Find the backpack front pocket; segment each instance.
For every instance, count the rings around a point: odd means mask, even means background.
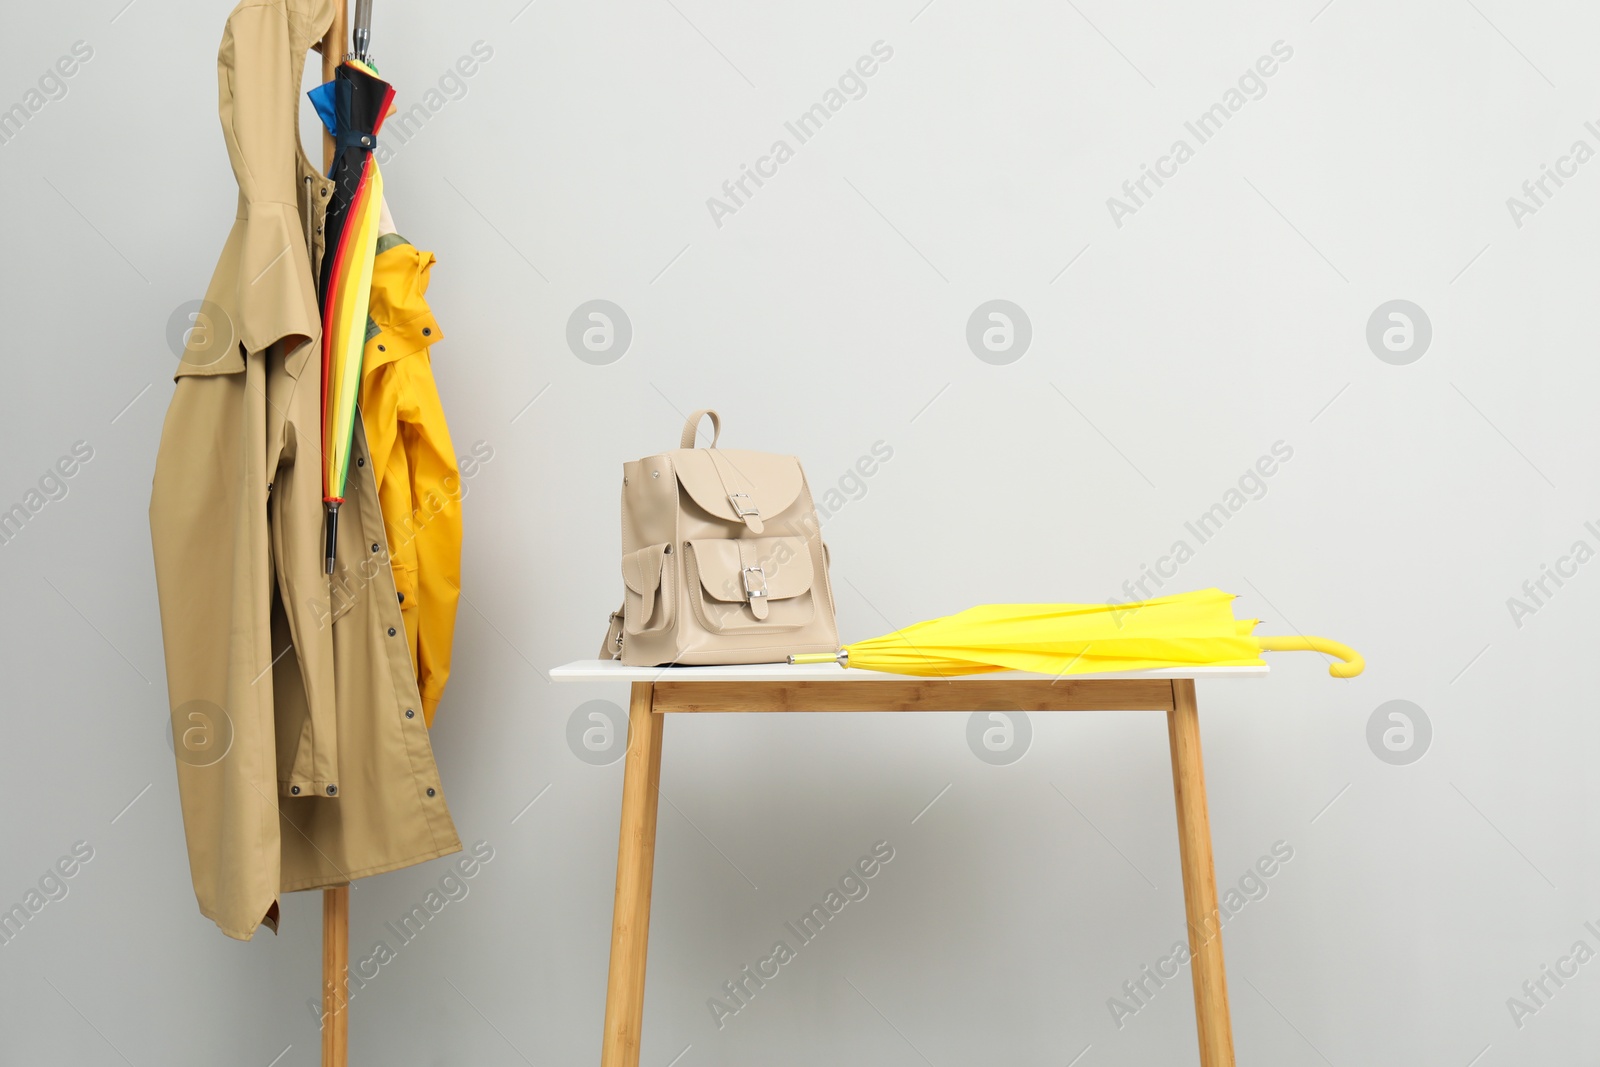
[[[685,564],[690,597],[699,621],[710,632],[722,634],[780,632],[805,627],[812,619],[815,608],[813,592],[814,572],[809,544],[803,537],[763,537],[727,539],[698,539],[685,542]]]

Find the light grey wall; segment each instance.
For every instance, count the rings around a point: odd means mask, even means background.
[[[1224,927],[1241,1064],[1578,1064],[1600,1037],[1600,961],[1532,1000],[1521,987],[1600,934],[1594,682],[1600,505],[1593,487],[1600,161],[1529,197],[1522,183],[1600,147],[1599,15],[1585,5],[1473,1],[1162,4],[660,0],[377,4],[376,51],[403,104],[431,108],[385,169],[401,231],[440,257],[431,297],[447,334],[434,359],[457,447],[493,449],[468,494],[465,582],[454,673],[433,737],[463,839],[489,842],[494,858],[409,945],[385,928],[440,883],[444,862],[363,881],[353,895],[353,951],[399,948],[352,1004],[353,1063],[500,1065],[593,1063],[600,1036],[622,764],[585,763],[567,737],[584,702],[626,703],[620,688],[551,686],[549,668],[592,653],[617,594],[617,465],[676,442],[683,411],[719,407],[727,444],[801,455],[815,489],[846,488],[826,522],[843,633],[853,639],[983,601],[1107,599],[1183,540],[1195,551],[1163,589],[1228,588],[1266,632],[1324,632],[1366,652],[1367,674],[1336,684],[1316,656],[1276,657],[1270,680],[1201,685],[1218,878],[1254,895]],[[18,102],[80,40],[94,53],[0,150],[0,296],[6,327],[0,505],[22,502],[77,441],[93,455],[0,551],[7,740],[0,748],[0,904],[18,903],[80,841],[93,857],[0,953],[0,1063],[315,1065],[319,895],[288,897],[282,934],[234,944],[196,913],[182,844],[145,509],[170,370],[169,318],[203,291],[233,211],[233,186],[215,115],[214,51],[228,5],[96,0],[9,10],[0,44],[0,106]],[[1135,1064],[1195,1062],[1186,971],[1128,1016],[1108,1003],[1184,934],[1168,758],[1159,715],[1032,716],[1024,758],[999,766],[970,745],[968,716],[688,717],[667,724],[644,1064],[650,1067],[846,1064]],[[895,850],[869,890],[719,1030],[706,1004],[878,840]],[[624,308],[633,336],[620,360],[596,366],[568,348],[568,317],[596,298]],[[893,54],[806,144],[785,129],[880,40]],[[985,362],[968,346],[968,318],[997,298],[1025,310],[1032,342]],[[1398,353],[1368,345],[1369,320],[1397,299],[1422,309],[1432,340]],[[1205,144],[1186,128],[1276,46],[1283,59]],[[781,138],[794,157],[719,220],[706,203]],[[1136,203],[1120,190],[1183,139],[1194,154]],[[1239,508],[1204,545],[1184,525],[1230,498]],[[457,84],[448,72],[478,41],[493,55]],[[1293,454],[1259,484],[1243,476],[1275,447]],[[1532,600],[1522,586],[1558,564],[1573,573]],[[849,472],[880,441],[893,455],[858,483]],[[1276,847],[1293,855],[1259,883],[1248,872]]]

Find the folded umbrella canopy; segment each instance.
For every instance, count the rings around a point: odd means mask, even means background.
[[[324,501],[327,509],[325,552],[326,572],[333,574],[337,534],[338,507],[344,500],[368,320],[368,306],[382,201],[382,179],[373,155],[378,133],[395,97],[393,88],[359,60],[346,60],[336,70],[329,99],[336,155],[328,177],[336,183],[324,221],[327,239],[317,287],[322,316],[322,444]]]
[[[1262,651],[1310,650],[1334,656],[1341,661],[1330,664],[1330,675],[1346,679],[1362,673],[1364,659],[1349,647],[1323,638],[1254,636],[1251,632],[1259,620],[1236,620],[1232,614],[1232,595],[1215,588],[1126,604],[1023,604],[978,606],[950,616],[922,622],[887,635],[852,644],[838,652],[789,656],[791,664],[837,661],[847,667],[921,676],[946,677],[1010,670],[1057,675],[1208,666],[1260,666]]]

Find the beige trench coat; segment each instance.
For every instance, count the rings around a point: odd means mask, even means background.
[[[178,370],[156,464],[150,513],[180,792],[193,882],[201,910],[231,937],[248,940],[263,921],[276,931],[279,892],[332,886],[458,851],[461,847],[439,783],[388,559],[383,522],[361,423],[357,418],[352,469],[341,516],[335,576],[324,575],[320,432],[320,330],[314,278],[323,250],[323,219],[332,186],[306,158],[297,134],[301,77],[307,52],[333,18],[329,0],[245,0],[230,15],[219,53],[220,117],[240,195],[237,215]]]

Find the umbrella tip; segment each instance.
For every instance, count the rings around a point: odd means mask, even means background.
[[[335,570],[338,516],[338,505],[334,503],[326,503],[327,515],[325,525],[325,574],[332,576]]]

